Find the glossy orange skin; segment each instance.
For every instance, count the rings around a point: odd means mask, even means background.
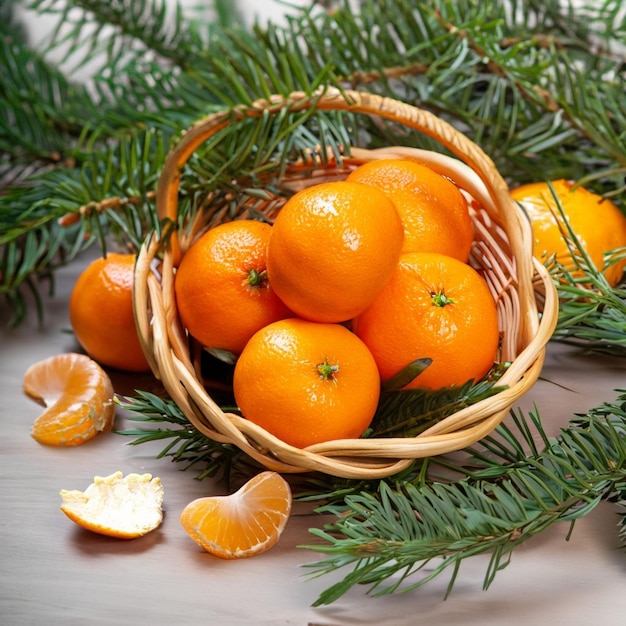
[[[371,306],[353,321],[354,331],[370,349],[377,363],[382,380],[387,381],[415,359],[430,358],[433,363],[405,388],[422,387],[436,389],[452,385],[461,385],[472,379],[477,383],[489,370],[495,362],[499,340],[498,317],[494,300],[484,280],[473,268],[457,259],[436,253],[408,253],[403,255],[395,273],[383,291]],[[439,307],[433,298],[438,294],[443,294],[451,302]]]
[[[464,262],[468,260],[474,237],[473,227],[466,198],[452,181],[424,165],[412,160],[396,159],[380,159],[365,163],[356,169],[349,175],[347,180],[371,185],[383,191],[394,203],[400,215],[404,229],[404,243],[402,252],[437,252],[455,257]]]
[[[80,445],[91,439],[101,432],[109,431],[114,424],[115,411],[113,386],[106,372],[93,360],[84,354],[66,353],[47,358],[30,366],[24,374],[23,387],[26,394],[46,405],[45,411],[34,421],[31,434],[36,441],[46,445],[70,447]]]
[[[80,274],[74,286],[69,303],[70,322],[77,340],[90,357],[96,360],[102,365],[117,369],[136,372],[144,372],[150,369],[138,339],[133,311],[132,296],[135,255],[110,253],[105,257],[96,259]]]
[[[244,417],[260,426],[286,443],[299,448],[331,440],[356,438],[362,435],[371,422],[377,407],[380,391],[380,381],[375,361],[362,341],[342,325],[311,322],[296,317],[275,323],[262,329],[252,337],[235,365],[234,378],[235,399]],[[337,370],[325,378],[318,367],[325,364]]]
[[[279,297],[301,318],[322,322],[342,322],[350,319],[366,308],[387,282],[399,258],[403,242],[403,229],[397,210],[389,198],[379,190],[362,184],[343,181],[336,181],[318,184],[300,191],[287,201],[276,218],[268,245],[268,273],[270,281]]]
[[[207,231],[196,241],[184,255],[176,274],[175,287],[177,306],[183,324],[192,336],[207,348],[225,350],[239,355],[250,337],[258,330],[271,322],[291,316],[291,312],[278,297],[267,279],[261,279],[258,285],[251,284],[251,270],[259,276],[267,269],[267,246],[272,227],[267,223],[249,219],[223,223]]]
[[[219,558],[228,559],[247,558],[267,551],[277,543],[286,525],[291,511],[292,497],[289,485],[277,472],[265,471],[253,477],[236,492],[229,495],[198,498],[187,505],[180,516],[181,525],[193,540],[206,551]]]
[[[577,238],[597,268],[602,271],[604,263],[604,254],[614,249],[626,246],[626,218],[615,204],[581,187],[572,190],[575,183],[561,179],[551,183],[574,232]],[[533,245],[534,256],[544,263],[554,254],[557,260],[576,276],[582,276],[583,272],[576,269],[575,261],[562,234],[562,228],[567,233],[550,188],[546,182],[536,182],[510,190],[511,196],[523,205],[532,222],[534,240]],[[626,259],[607,268],[603,273],[611,286],[617,285],[622,277],[626,263]]]

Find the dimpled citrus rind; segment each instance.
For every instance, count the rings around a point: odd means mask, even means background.
[[[380,394],[380,379],[374,358],[361,339],[342,325],[314,322],[297,318],[276,322],[262,329],[253,336],[236,363],[233,381],[235,400],[244,417],[253,422],[287,444],[300,448],[336,439],[352,439],[360,437],[370,424],[376,410]]]
[[[607,252],[626,246],[626,217],[614,203],[580,186],[575,187],[572,181],[561,179],[555,181],[530,183],[511,190],[511,197],[520,203],[530,218],[533,230],[533,255],[544,264],[553,257],[575,276],[582,276],[582,272],[577,269],[574,259],[564,236],[568,237],[568,231],[559,212],[552,190],[558,198],[562,208],[577,239],[593,262],[597,269],[602,270],[604,265],[604,257]],[[625,259],[609,266],[603,272],[610,286],[616,286],[622,278],[626,263]],[[574,251],[574,255],[578,255],[578,251]]]
[[[363,184],[344,181],[335,181],[319,184],[299,191],[286,202],[274,222],[268,245],[268,274],[270,283],[281,300],[299,317],[313,321],[333,323],[347,321],[366,308],[380,291],[389,278],[399,258],[404,238],[402,223],[393,202],[381,191]]]
[[[496,304],[485,281],[475,269],[457,259],[436,253],[408,253],[403,255],[393,276],[383,291],[367,310],[353,321],[353,329],[370,350],[376,362],[383,381],[389,380],[416,359],[432,359],[432,363],[405,388],[422,387],[436,389],[453,385],[463,385],[470,379],[477,383],[495,363],[499,342],[499,330]],[[435,301],[448,303],[436,305]]]

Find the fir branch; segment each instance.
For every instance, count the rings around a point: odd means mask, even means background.
[[[193,108],[200,100],[198,94],[189,95],[191,91],[187,71],[191,66],[202,64],[204,46],[198,24],[186,18],[178,4],[170,11],[171,5],[164,0],[120,0],[104,3],[87,0],[32,0],[29,8],[56,18],[57,23],[44,52],[48,54],[63,45],[66,54],[60,61],[61,67],[72,72],[86,64],[90,64],[90,92],[98,108],[93,115],[82,118],[90,128],[105,128],[110,132],[116,129],[144,126],[185,128],[197,116],[197,108]]]
[[[513,165],[523,168],[530,150],[559,150],[559,158],[568,158],[567,166],[578,166],[577,178],[589,172],[580,170],[588,160],[569,157],[573,143],[582,141],[586,133],[595,133],[593,140],[600,143],[607,164],[621,158],[619,137],[597,119],[586,119],[591,115],[611,118],[623,110],[623,94],[619,93],[620,80],[606,81],[605,77],[620,70],[619,56],[601,62],[587,41],[595,32],[574,16],[576,27],[558,17],[557,4],[539,9],[532,3],[507,14],[504,2],[475,3],[422,2],[413,7],[398,0],[386,0],[382,3],[368,4],[358,15],[346,7],[323,14],[306,11],[292,19],[286,29],[270,26],[264,31],[258,27],[250,34],[239,29],[216,30],[206,48],[201,50],[194,34],[192,48],[196,58],[182,74],[169,74],[167,69],[149,65],[143,73],[141,63],[150,62],[150,56],[137,52],[123,68],[109,58],[110,76],[101,75],[96,85],[107,85],[115,92],[111,75],[118,81],[136,64],[140,70],[133,75],[140,82],[142,73],[165,82],[159,91],[173,94],[180,82],[188,96],[200,87],[207,91],[204,101],[230,105],[296,89],[309,90],[321,81],[369,88],[409,100],[416,100],[465,126],[478,141],[489,137],[486,147],[500,147],[494,156],[506,175]],[[136,9],[124,17],[129,32],[141,26],[134,17],[144,14],[143,2],[132,2]],[[547,47],[541,33],[529,26],[536,19],[537,24],[550,23],[555,44]],[[96,14],[103,24],[107,22],[106,12],[117,12],[108,23],[122,19],[118,6]],[[528,143],[528,130],[547,117],[546,126],[537,128],[537,143]],[[148,32],[142,35],[158,55],[162,32],[153,42]],[[607,22],[615,18],[611,13],[614,3],[608,2],[601,16]],[[585,93],[583,89],[604,89],[607,81],[615,93]],[[567,90],[554,79],[566,80],[569,72],[576,72]],[[584,51],[573,59],[563,53],[567,48]],[[526,131],[525,141],[517,148],[517,131]],[[402,19],[389,25],[386,14],[402,15]],[[546,144],[542,128],[557,138]],[[507,166],[507,156],[517,153],[526,157],[515,159]],[[608,112],[593,104],[599,101],[609,105]],[[506,102],[518,90],[522,99]],[[584,119],[584,128],[572,123]],[[620,29],[605,27],[612,34]],[[149,89],[139,89],[139,93],[149,94]],[[123,94],[132,97],[135,88]]]
[[[483,31],[475,31],[471,34],[464,28],[445,20],[440,11],[435,11],[444,27],[458,37],[467,38],[469,47],[486,63],[490,73],[495,77],[507,78],[508,89],[518,89],[525,98],[538,104],[548,114],[559,114],[560,122],[571,128],[570,132],[559,138],[559,143],[576,129],[579,140],[586,138],[606,148],[618,164],[626,165],[626,156],[618,136],[613,131],[613,119],[624,117],[620,107],[607,107],[607,103],[616,101],[613,92],[617,89],[623,92],[621,82],[616,80],[606,80],[592,87],[599,90],[588,94],[579,87],[589,76],[590,67],[586,64],[579,68],[567,52],[568,47],[575,51],[584,46],[588,51],[589,43],[584,40],[560,41],[555,38],[550,42],[549,49],[554,59],[553,66],[557,74],[558,92],[537,82],[534,69],[527,66],[516,66],[509,55],[517,56],[530,42],[520,40],[513,46],[510,39],[503,45],[503,39],[498,40],[484,35]],[[550,143],[532,146],[533,152],[538,152],[555,145],[554,136]],[[570,104],[578,98],[577,107]],[[595,63],[597,59],[595,55],[590,58]],[[584,117],[580,116],[579,111],[584,111]],[[608,72],[606,65],[602,71]]]
[[[569,278],[569,283],[564,285],[557,281],[560,303],[559,316],[552,340],[580,347],[585,350],[617,356],[626,357],[626,287],[610,288],[600,276],[591,272],[584,277],[584,282],[579,278],[574,277],[563,267],[555,271],[555,275],[561,278],[565,276]],[[590,286],[589,280],[597,282],[594,286]]]
[[[184,470],[200,465],[201,469],[197,475],[198,480],[224,473],[228,476],[235,465],[239,465],[245,461],[243,453],[235,446],[211,441],[192,427],[182,412],[172,401],[145,391],[137,391],[135,397],[116,397],[116,402],[124,409],[129,411],[128,418],[145,425],[139,428],[122,430],[117,433],[134,438],[130,445],[138,445],[150,442],[169,440],[169,442],[156,457],[159,458],[171,457],[172,462],[182,463]],[[154,426],[165,423],[172,424],[173,427],[158,428]]]
[[[601,501],[614,495],[618,485],[623,486],[626,475],[626,395],[623,391],[614,404],[606,403],[575,419],[554,439],[548,439],[536,415],[531,415],[532,428],[521,414],[515,417],[516,432],[503,425],[483,441],[486,451],[468,448],[469,459],[462,465],[444,461],[447,470],[462,476],[455,482],[427,479],[422,471],[415,480],[408,482],[381,481],[378,491],[362,491],[345,496],[343,500],[320,507],[318,512],[335,516],[335,520],[323,529],[312,528],[310,532],[323,542],[302,547],[328,555],[326,559],[306,565],[315,577],[351,567],[351,572],[320,595],[315,605],[332,603],[357,584],[368,585],[370,594],[381,595],[416,589],[450,569],[451,575],[446,595],[451,592],[462,561],[473,555],[491,553],[483,584],[485,589],[489,587],[498,571],[507,566],[513,551],[518,545],[559,521],[571,523],[590,512]],[[546,448],[537,452],[532,431],[537,431]],[[432,569],[421,577],[410,579],[430,565]],[[425,460],[426,464],[436,465],[437,460]],[[520,443],[525,444],[530,453],[524,451]]]
[[[216,20],[217,24],[223,27],[227,27],[233,25],[240,24],[244,21],[242,13],[236,2],[232,2],[232,0],[214,0],[211,7],[216,15]]]
[[[0,33],[5,37],[10,37],[13,41],[26,42],[28,38],[28,34],[22,19],[18,19],[16,11],[18,0],[7,0],[0,5]]]
[[[4,37],[0,44],[0,187],[14,185],[28,175],[54,167],[74,167],[76,137],[80,134],[85,122],[96,110],[85,88],[78,85],[71,85],[62,74],[43,60],[41,56],[17,42],[11,37]]]
[[[622,547],[626,549],[626,482],[618,485],[617,488],[617,493],[614,499],[618,508],[619,514],[620,516],[618,524],[619,532],[619,537]]]
[[[32,179],[6,193],[2,198],[3,210],[0,215],[0,294],[4,294],[12,312],[11,323],[18,324],[26,313],[27,293],[33,294],[38,304],[38,313],[43,313],[38,286],[42,278],[49,277],[54,269],[70,261],[92,244],[98,242],[103,252],[115,242],[124,250],[137,250],[147,231],[158,227],[154,205],[154,188],[165,157],[164,137],[156,132],[137,132],[124,143],[96,152],[78,168],[50,170]]]
[[[189,28],[179,4],[175,5],[173,14],[165,0],[111,0],[105,3],[94,0],[30,0],[28,8],[43,14],[56,16],[57,23],[48,43],[49,51],[62,45],[66,47],[65,55],[61,62],[66,63],[72,58],[78,58],[78,67],[97,56],[102,55],[102,65],[116,70],[120,64],[139,59],[148,51],[160,57],[162,61],[168,61],[183,69],[194,62],[201,44],[201,40],[195,28]],[[95,33],[92,27],[95,22],[100,26]]]
[[[33,231],[49,226],[70,213],[78,213],[87,219],[101,213],[92,209],[101,208],[135,209],[122,220],[118,220],[119,226],[131,241],[141,241],[149,229],[154,227],[154,208],[149,206],[165,156],[165,141],[162,135],[154,131],[137,131],[128,135],[124,143],[92,152],[90,159],[84,161],[79,168],[49,171],[25,182],[22,186],[11,189],[3,197],[3,211],[0,217],[0,246],[16,240]],[[103,228],[103,223],[93,224],[90,230],[87,223],[82,226],[88,232]]]

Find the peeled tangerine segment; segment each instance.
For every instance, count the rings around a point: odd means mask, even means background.
[[[183,527],[193,540],[206,551],[215,556],[225,559],[234,559],[254,556],[268,550],[278,542],[290,515],[292,500],[291,490],[287,482],[277,472],[265,471],[253,477],[236,492],[230,495],[199,498],[188,504],[182,512],[180,520]]]
[[[40,443],[57,446],[78,446],[99,433],[112,429],[115,415],[114,392],[112,384],[106,372],[93,360],[86,355],[74,353],[67,353],[54,356],[36,363],[27,369],[23,379],[23,390],[31,397],[42,402],[47,407],[33,424],[31,436]]]
[[[60,490],[62,501],[61,509],[67,517],[80,526],[93,532],[117,538],[130,539],[142,536],[159,527],[163,518],[162,506],[164,493],[161,481],[158,477],[153,478],[151,474],[130,473],[125,478],[120,470],[106,477],[94,477],[94,481],[85,491],[71,490]]]

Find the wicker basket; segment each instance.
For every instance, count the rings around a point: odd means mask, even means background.
[[[203,218],[176,233],[172,238],[149,237],[140,252],[135,273],[134,306],[139,335],[154,372],[190,423],[208,438],[218,442],[234,444],[265,467],[283,473],[318,471],[341,477],[370,479],[392,475],[407,467],[412,460],[459,450],[485,437],[501,422],[515,402],[535,383],[542,367],[546,344],[554,329],[558,311],[557,293],[546,270],[532,258],[532,232],[528,220],[509,196],[507,186],[488,157],[470,140],[432,114],[395,100],[360,92],[329,90],[312,96],[299,93],[257,102],[253,105],[211,115],[189,128],[168,156],[156,192],[159,218],[177,219],[180,170],[199,147],[220,130],[247,118],[310,110],[343,111],[391,121],[426,134],[459,158],[454,158],[435,152],[397,146],[381,150],[353,148],[339,167],[307,171],[300,167],[284,174],[284,183],[295,189],[333,178],[340,179],[362,162],[383,157],[417,156],[448,176],[476,199],[482,208],[472,211],[476,235],[470,263],[484,275],[497,302],[502,343],[497,360],[511,362],[500,381],[505,390],[448,416],[418,436],[407,438],[368,438],[332,441],[302,449],[291,447],[243,417],[222,411],[207,391],[199,374],[198,346],[184,332],[176,310],[173,283],[177,261],[196,237],[209,226],[222,220],[228,209],[211,206]],[[278,210],[284,198],[274,198],[267,203],[266,216]],[[536,300],[541,292],[541,312]]]

